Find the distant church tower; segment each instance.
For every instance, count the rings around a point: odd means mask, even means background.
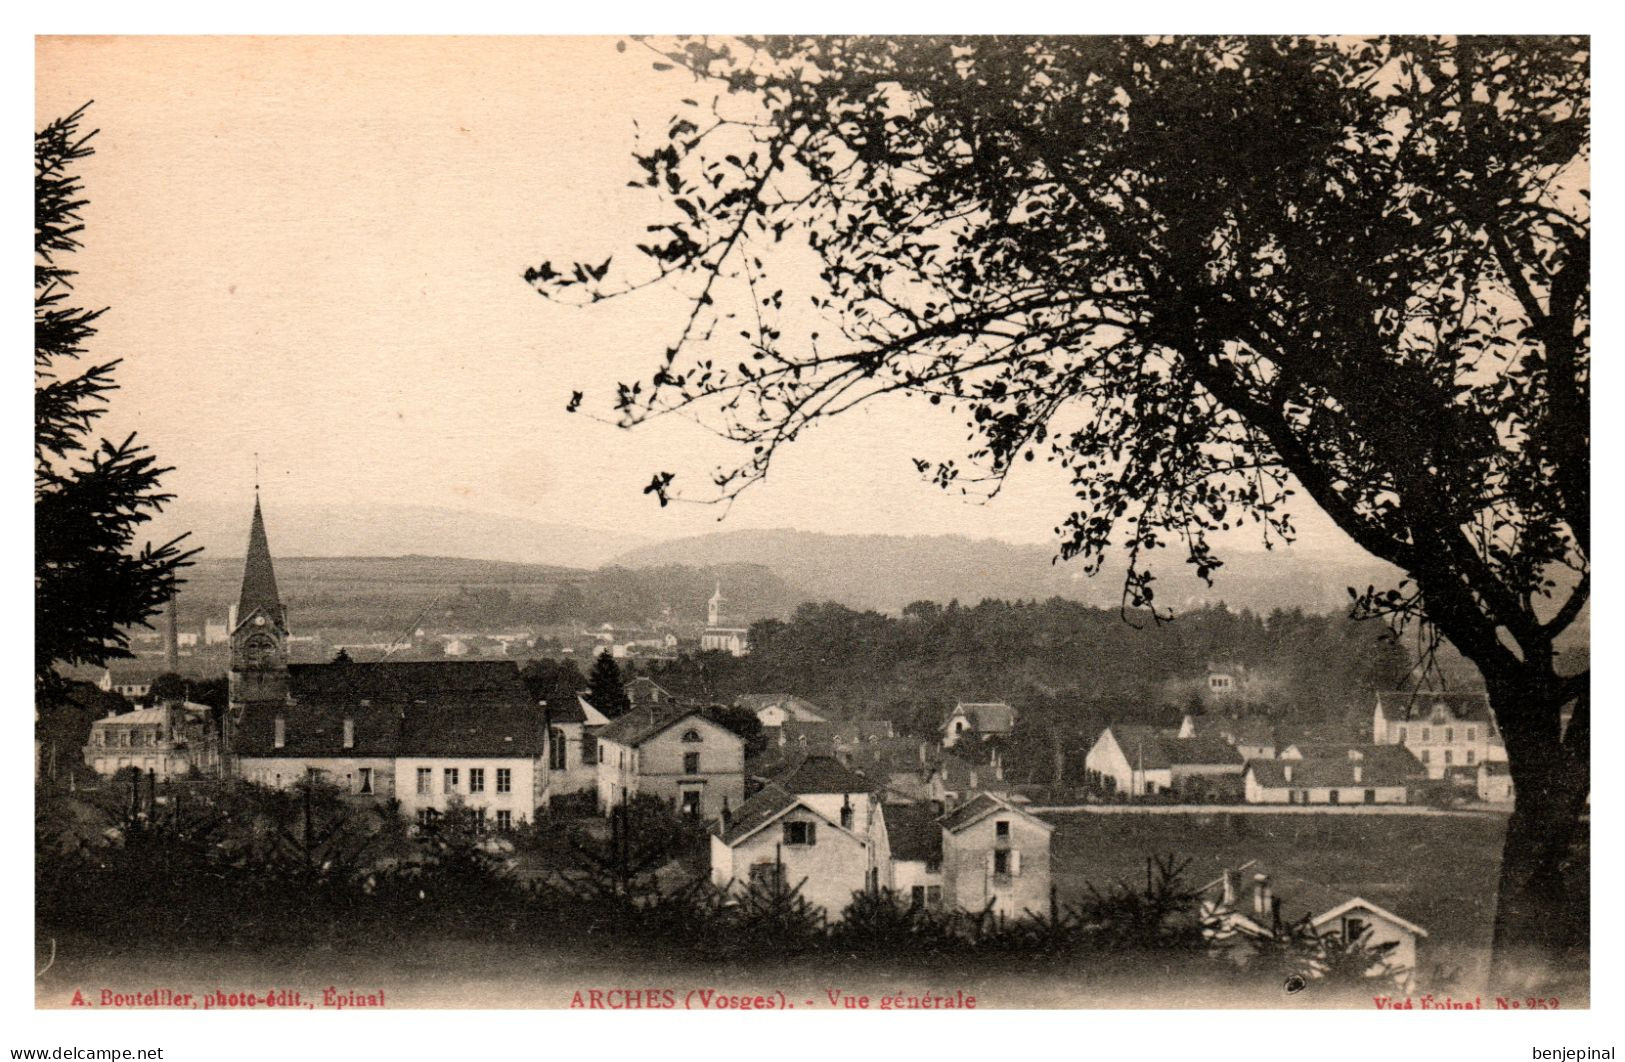
[[[722,610],[724,600],[720,590],[720,581],[718,581],[713,594],[708,602],[708,627],[716,628],[721,626]]]
[[[256,494],[242,584],[230,637],[229,698],[233,716],[239,716],[245,705],[269,702],[284,703],[288,694],[288,635],[285,610],[280,601],[259,500]]]

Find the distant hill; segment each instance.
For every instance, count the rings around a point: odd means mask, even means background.
[[[649,536],[499,515],[426,506],[361,503],[341,505],[278,504],[274,496],[264,498],[264,511],[274,557],[390,557],[414,555],[589,568],[604,564],[621,553],[650,541]],[[246,544],[252,499],[240,499],[228,506],[212,500],[177,502],[142,533],[158,541],[189,530],[189,545],[205,547],[206,555],[240,557]]]
[[[1051,563],[1056,551],[1050,546],[954,536],[831,535],[787,530],[742,530],[708,534],[638,547],[619,555],[614,563],[634,568],[673,564],[706,567],[725,563],[762,564],[815,599],[835,601],[853,607],[895,611],[915,600],[976,602],[989,597],[1008,599],[1061,596],[1099,607],[1116,608],[1122,596],[1121,565],[1109,565],[1091,579],[1077,563]],[[1266,612],[1278,607],[1322,611],[1341,609],[1348,605],[1347,587],[1395,580],[1394,570],[1377,562],[1297,549],[1228,551],[1211,588],[1201,582],[1175,552],[1158,557],[1154,565],[1158,603],[1180,611],[1223,600],[1230,608]]]
[[[650,623],[696,628],[705,622],[707,601],[719,581],[725,587],[729,615],[744,621],[788,614],[810,595],[790,585],[766,566],[737,564],[711,566],[607,567],[595,570],[449,557],[411,555],[399,557],[276,557],[274,561],[280,593],[296,633],[333,628],[400,633],[414,626],[478,629],[511,625]],[[184,629],[195,630],[205,619],[223,621],[241,586],[242,556],[206,555],[183,573],[186,580],[179,598],[179,618]]]

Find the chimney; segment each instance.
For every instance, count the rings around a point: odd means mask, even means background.
[[[1239,871],[1227,867],[1223,872],[1222,901],[1223,906],[1233,909],[1237,903],[1240,888]]]
[[[1293,765],[1290,761],[1283,764],[1283,776],[1285,781],[1290,782],[1293,780]]]
[[[1254,874],[1254,895],[1253,910],[1255,915],[1261,918],[1271,916],[1274,909],[1272,892],[1268,875],[1263,873]]]
[[[165,637],[165,665],[168,672],[175,673],[179,671],[178,620],[177,597],[172,595],[168,601],[166,630]]]
[[[729,802],[728,797],[724,795],[721,808],[721,822],[724,830],[730,829],[732,822],[732,814]]]
[[[1363,769],[1361,764],[1355,763],[1352,768],[1353,776],[1353,781],[1356,783],[1361,783]]]

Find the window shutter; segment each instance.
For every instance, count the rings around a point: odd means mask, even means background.
[[[1017,850],[1012,850],[1009,854],[1009,864],[1011,876],[1019,876],[1021,872],[1021,853]]]
[[[806,841],[807,845],[812,846],[816,844],[816,823],[809,821],[806,825]]]

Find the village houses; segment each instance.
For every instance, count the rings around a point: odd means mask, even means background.
[[[1380,745],[1326,745],[1294,745],[1286,748],[1278,760],[1256,760],[1248,762],[1244,779],[1246,802],[1258,804],[1407,804],[1410,785],[1425,776],[1419,763],[1405,748]]]
[[[1190,799],[1206,801],[1233,798],[1239,791],[1245,763],[1239,751],[1217,736],[1180,737],[1151,726],[1128,724],[1113,724],[1105,728],[1085,757],[1086,780],[1106,791],[1132,797],[1177,793]]]

